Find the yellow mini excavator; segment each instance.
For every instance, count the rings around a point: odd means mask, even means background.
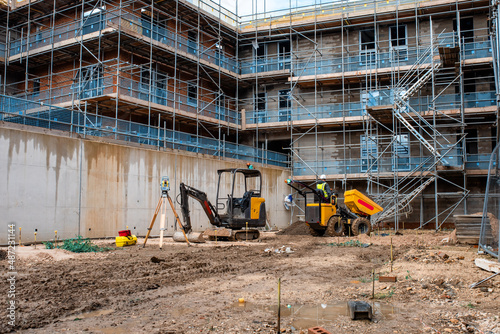
[[[192,230],[188,197],[190,197],[199,202],[212,225],[218,227],[218,229],[208,229],[203,233],[211,239],[248,240],[258,239],[260,234],[257,228],[266,226],[266,218],[265,199],[261,197],[261,172],[255,169],[236,169],[226,169],[218,170],[218,182],[215,206],[209,201],[206,193],[183,183],[180,184],[180,201],[178,200],[184,220],[183,227],[184,232],[187,234]],[[182,240],[181,236],[177,239]]]
[[[344,193],[344,200],[345,208],[338,205],[336,195],[331,195],[327,202],[325,201],[322,192],[302,182],[290,179],[284,181],[291,187],[297,191],[299,195],[303,196],[305,201],[305,222],[309,226],[311,234],[315,236],[322,236],[326,233],[329,236],[340,236],[345,234],[350,235],[369,234],[371,231],[371,224],[369,218],[372,215],[384,209],[368,197],[357,190],[349,190]],[[312,195],[314,199],[312,203],[306,202]]]

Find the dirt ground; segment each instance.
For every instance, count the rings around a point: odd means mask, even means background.
[[[484,287],[470,289],[469,285],[491,275],[475,266],[473,260],[478,257],[477,249],[466,245],[451,245],[442,242],[451,232],[427,232],[403,231],[403,236],[388,232],[378,236],[350,238],[313,237],[294,232],[289,234],[264,233],[258,242],[210,242],[190,246],[168,240],[160,251],[157,239],[150,239],[145,249],[132,246],[101,253],[74,254],[61,250],[43,250],[44,246],[17,247],[16,327],[10,327],[5,319],[8,287],[6,270],[2,270],[0,285],[2,300],[0,332],[18,331],[25,333],[177,333],[275,333],[277,325],[278,279],[281,278],[281,332],[306,334],[309,327],[320,326],[332,333],[500,333],[500,276],[495,277]],[[346,303],[350,300],[366,301],[371,304],[375,312],[373,321],[364,320],[352,321],[348,315]],[[397,283],[382,283],[375,279],[375,298],[372,299],[372,269],[378,275],[397,276]],[[347,247],[334,245],[355,239],[369,247]],[[394,262],[391,274],[390,251],[391,238],[394,246]],[[112,240],[98,242],[113,247]],[[7,269],[7,259],[2,259],[0,264]],[[237,302],[242,297],[245,303]]]

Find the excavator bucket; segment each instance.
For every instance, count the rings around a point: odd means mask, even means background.
[[[383,210],[383,208],[376,203],[371,199],[357,190],[349,190],[344,193],[344,203],[353,213],[365,215],[370,215],[370,216]]]
[[[203,233],[193,232],[191,232],[186,235],[188,239],[189,242],[194,243],[204,243],[205,241],[204,236],[203,238]],[[175,242],[186,242],[185,234],[181,231],[179,231],[174,233],[172,237]]]

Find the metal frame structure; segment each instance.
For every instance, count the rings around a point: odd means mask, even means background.
[[[417,228],[431,225],[438,230],[455,211],[478,210],[484,189],[467,189],[483,180],[490,150],[484,143],[497,142],[497,131],[485,135],[485,128],[497,128],[499,81],[495,67],[497,46],[488,43],[499,27],[489,26],[461,31],[462,20],[478,13],[488,18],[495,2],[451,1],[445,4],[426,1],[337,1],[329,3],[315,0],[313,5],[289,9],[250,16],[241,20],[240,46],[269,43],[287,37],[291,44],[289,73],[272,72],[274,77],[265,81],[266,75],[257,71],[252,76],[256,87],[279,86],[268,97],[279,99],[275,91],[289,83],[293,103],[291,118],[286,121],[280,119],[279,108],[268,108],[264,124],[252,108],[246,108],[247,127],[256,131],[254,137],[272,137],[281,129],[289,130],[292,170],[295,179],[315,182],[321,173],[344,190],[359,186],[385,207],[385,211],[372,219],[372,223],[393,220],[396,230],[406,221],[418,222]],[[470,87],[477,82],[490,82],[494,88],[471,93]],[[404,26],[404,42],[400,44],[399,29],[395,29],[397,42],[391,37],[390,28]],[[467,151],[470,144],[480,142],[482,154]],[[372,33],[373,42],[363,42],[361,30]],[[467,136],[469,127],[481,129],[481,136]],[[251,107],[253,97],[240,96],[243,105]],[[408,153],[401,155],[401,139],[405,138]],[[432,207],[433,214],[424,213],[424,207]],[[408,25],[412,25],[413,35],[408,35]],[[285,80],[276,79],[276,74],[286,76]],[[325,96],[333,96],[330,101],[325,102]],[[362,43],[372,43],[364,49]],[[367,139],[370,143],[363,143],[361,138]]]
[[[339,1],[294,7],[291,0],[287,10],[269,12],[258,12],[258,0],[254,0],[254,13],[248,16],[230,12],[215,0],[181,0],[166,2],[151,0],[63,0],[41,1],[27,0],[6,8],[0,14],[6,23],[3,65],[1,119],[77,132],[145,143],[159,148],[184,149],[282,166],[290,164],[294,179],[315,182],[319,174],[326,174],[337,189],[362,188],[387,209],[372,222],[392,220],[398,229],[406,214],[421,227],[431,223],[438,229],[457,208],[465,212],[475,209],[481,189],[467,190],[478,180],[484,180],[489,154],[483,142],[498,142],[499,78],[499,47],[498,0],[451,0],[439,2],[409,0]],[[491,25],[470,29],[461,24],[476,13],[490,19]],[[481,138],[481,152],[466,152],[471,142],[478,142]],[[423,208],[432,204],[433,214],[424,214]],[[481,130],[481,135],[469,136],[471,128]],[[486,135],[489,126],[496,130]]]

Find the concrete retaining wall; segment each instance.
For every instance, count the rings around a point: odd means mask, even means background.
[[[162,176],[170,176],[172,190],[170,194],[175,201],[180,181],[206,192],[210,201],[215,202],[218,169],[246,167],[246,161],[228,159],[224,160],[206,155],[174,150],[160,151],[138,145],[133,147],[96,138],[86,139],[37,128],[0,124],[0,218],[3,226],[0,231],[0,244],[5,244],[7,237],[7,224],[15,223],[17,235],[21,226],[23,242],[33,241],[36,228],[38,241],[52,239],[56,229],[60,238],[74,237],[79,234],[85,237],[117,236],[117,231],[129,227],[134,234],[145,235],[160,196],[160,180]],[[270,226],[285,227],[290,223],[289,213],[283,207],[283,197],[290,192],[284,181],[291,174],[286,168],[253,165],[263,173],[263,195],[265,199]],[[195,231],[205,230],[210,225],[199,204],[191,200],[192,223]],[[175,220],[171,209],[167,205],[167,232],[173,233]],[[158,216],[152,235],[158,234],[160,222]],[[175,204],[180,216],[179,205]]]

